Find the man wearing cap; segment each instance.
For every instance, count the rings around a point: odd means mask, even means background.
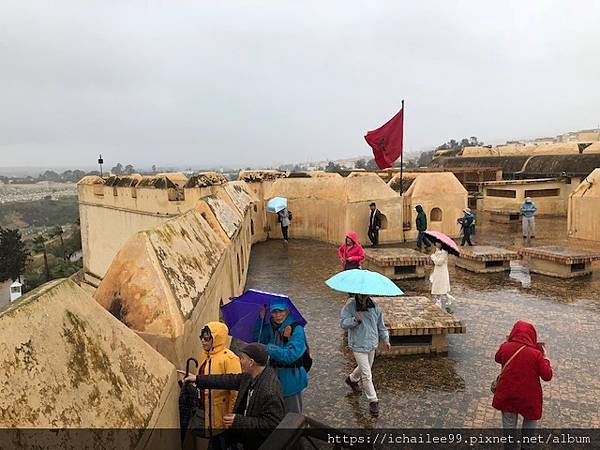
[[[286,414],[290,412],[302,414],[303,407],[302,392],[308,385],[308,375],[302,363],[303,356],[307,349],[305,333],[303,327],[297,323],[289,312],[287,303],[272,302],[269,308],[271,317],[268,323],[264,323],[265,308],[262,309],[254,331],[255,338],[265,345],[270,358],[269,365],[277,370],[278,376],[282,386],[285,409]]]
[[[214,389],[237,390],[238,394],[232,414],[228,414],[223,417],[223,426],[228,429],[228,435],[231,440],[239,442],[246,449],[258,449],[266,439],[278,425],[284,417],[284,409],[280,383],[274,370],[267,366],[268,354],[264,345],[257,343],[252,343],[242,348],[240,356],[242,374],[204,375],[189,375],[184,381],[195,383],[199,389]]]
[[[535,205],[530,197],[527,197],[525,201],[521,206],[520,211],[522,215],[522,225],[523,239],[529,240],[530,238],[535,239],[535,218],[534,216],[537,210],[537,206]]]
[[[457,222],[461,225],[463,232],[463,238],[461,244],[463,247],[467,242],[470,247],[473,245],[470,238],[472,231],[474,219],[474,215],[472,213],[470,208],[465,208],[463,211],[464,215],[461,219],[460,217]]]

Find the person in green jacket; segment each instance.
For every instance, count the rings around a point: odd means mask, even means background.
[[[430,249],[432,243],[426,238],[425,232],[427,229],[427,218],[426,214],[421,205],[417,205],[415,209],[417,210],[416,226],[418,233],[416,247],[417,245],[417,250],[421,251],[424,243],[427,249]]]

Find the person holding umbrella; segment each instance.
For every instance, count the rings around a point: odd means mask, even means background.
[[[256,322],[254,333],[255,340],[266,345],[266,349],[269,356],[269,366],[276,369],[283,391],[285,413],[295,413],[302,414],[303,409],[302,392],[308,385],[308,375],[304,363],[304,356],[307,351],[306,337],[303,326],[297,322],[290,312],[286,303],[274,301],[269,305],[270,319],[266,324],[264,321],[266,310],[264,306],[260,309],[259,318]]]
[[[431,293],[437,305],[444,311],[450,312],[449,304],[447,302],[450,289],[450,284],[448,266],[448,252],[443,247],[443,245],[440,241],[435,243],[436,250],[430,257],[434,264],[434,268],[432,274],[430,275],[431,289]]]
[[[376,418],[379,414],[379,402],[373,382],[371,369],[375,355],[375,351],[381,340],[388,349],[391,349],[389,334],[384,322],[382,308],[370,297],[375,295],[388,296],[395,296],[404,294],[390,279],[376,272],[355,269],[340,272],[324,282],[331,288],[346,293],[354,293],[341,310],[340,319],[340,327],[347,331],[348,345],[353,354],[357,365],[353,371],[344,380],[354,393],[360,393],[363,389],[369,402],[369,413]],[[360,385],[362,381],[362,390]]]
[[[380,306],[375,303],[368,295],[356,294],[354,298],[349,299],[341,312],[340,327],[347,331],[349,347],[353,353],[357,365],[347,377],[345,381],[354,393],[361,393],[360,381],[369,402],[369,413],[376,418],[379,414],[379,402],[372,378],[371,370],[375,355],[375,351],[379,344],[380,340],[384,342],[387,349],[391,348],[388,331],[383,320],[383,313]]]
[[[439,307],[443,310],[450,312],[450,306],[452,298],[449,293],[450,291],[450,285],[448,267],[448,255],[460,256],[460,250],[456,243],[448,236],[442,232],[434,231],[426,231],[425,233],[430,241],[434,242],[436,250],[430,257],[434,264],[434,269],[430,277],[431,287],[431,293],[434,300]]]
[[[285,244],[289,241],[288,230],[291,223],[292,218],[292,214],[288,209],[288,202],[287,198],[283,197],[274,197],[267,202],[266,208],[268,212],[273,213],[277,215],[277,220],[280,224],[284,241]]]

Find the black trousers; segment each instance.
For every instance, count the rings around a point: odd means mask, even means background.
[[[286,240],[288,240],[288,227],[286,226],[281,225],[282,235],[283,233],[283,238]]]
[[[379,230],[375,229],[369,228],[368,232],[368,236],[370,240],[373,245],[378,245],[379,241]]]
[[[472,233],[471,232],[471,227],[465,227],[467,228],[463,228],[463,238],[461,243],[461,247],[465,245],[465,242],[469,244],[467,245],[473,246],[470,237]]]

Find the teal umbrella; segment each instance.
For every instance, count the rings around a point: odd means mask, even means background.
[[[348,293],[369,295],[376,296],[394,296],[403,295],[403,292],[388,278],[376,272],[362,269],[353,269],[340,272],[329,279],[325,282],[329,287],[335,290]]]
[[[287,198],[281,197],[274,197],[267,202],[267,211],[271,213],[275,213],[275,214],[284,209],[287,208],[287,202],[288,204]]]

